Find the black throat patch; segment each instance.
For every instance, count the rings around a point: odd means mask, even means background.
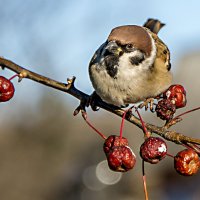
[[[113,78],[116,79],[117,77],[118,70],[118,66],[119,58],[115,56],[107,56],[105,59],[106,70],[109,75]]]

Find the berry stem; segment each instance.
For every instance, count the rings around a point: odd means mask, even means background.
[[[99,131],[92,125],[88,119],[87,113],[85,111],[83,115],[83,112],[82,115],[85,121],[89,126],[90,127],[99,135],[105,140],[106,138],[107,140],[107,137]]]
[[[196,151],[196,152],[200,157],[200,147],[199,146],[195,144],[187,143],[186,147],[188,148],[188,147],[195,151]]]
[[[175,117],[173,120],[178,118],[182,116],[191,112],[193,112],[200,109],[200,107],[198,107],[193,109],[192,109],[182,113]]]
[[[147,184],[146,178],[144,164],[144,160],[142,160],[142,172],[143,180],[143,184],[145,196],[145,200],[146,200],[150,199],[148,197],[147,185],[146,182]]]
[[[10,81],[16,77],[20,77],[18,76],[20,75],[16,74],[14,75],[8,79]]]
[[[125,118],[127,111],[124,111],[124,114],[123,114],[121,123],[120,128],[120,141],[122,139],[123,131]]]
[[[166,155],[172,158],[174,158],[174,156],[168,153]]]
[[[149,137],[149,134],[144,122],[137,108],[135,108],[135,110],[138,115],[142,125],[143,131],[146,137]]]
[[[181,145],[187,148],[187,149],[191,149],[195,151],[199,156],[200,154],[200,147],[198,145],[189,143],[185,143],[187,144],[183,144]]]

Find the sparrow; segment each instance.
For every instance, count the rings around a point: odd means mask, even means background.
[[[117,27],[112,30],[107,39],[96,51],[89,64],[89,76],[96,93],[101,99],[107,103],[120,107],[125,107],[129,104],[134,104],[142,101],[148,103],[154,98],[162,93],[171,85],[172,79],[170,59],[170,53],[168,48],[164,42],[157,36],[158,31],[164,26],[159,20],[149,19],[143,26],[133,25],[126,25]]]

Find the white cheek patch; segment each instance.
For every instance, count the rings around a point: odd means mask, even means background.
[[[125,69],[131,68],[132,70],[133,66],[130,61],[130,57],[132,57],[136,56],[138,52],[136,51],[129,53],[124,53],[119,59],[119,67],[121,68],[125,68],[123,69],[127,68]]]
[[[124,53],[119,59],[118,72],[118,76],[129,78],[133,79],[134,78],[138,76],[139,70],[139,65],[137,66],[133,66],[130,61],[130,57],[132,57],[136,55],[137,54],[136,50],[135,52],[128,53]],[[119,78],[121,77],[117,77]]]

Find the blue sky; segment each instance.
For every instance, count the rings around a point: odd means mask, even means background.
[[[12,1],[10,0],[6,1],[0,0],[0,21],[1,25],[0,38],[0,55],[12,60],[30,69],[61,81],[65,81],[67,77],[75,75],[77,79],[76,85],[81,89],[89,93],[93,91],[89,80],[88,71],[88,64],[94,52],[105,40],[111,29],[118,25],[131,24],[143,25],[147,18],[157,18],[166,24],[159,34],[160,38],[166,43],[171,51],[172,65],[174,72],[176,69],[176,63],[181,56],[191,51],[200,50],[200,27],[199,23],[200,15],[200,1],[196,0],[192,1],[163,1],[155,0],[151,1],[137,0],[125,0],[121,1],[107,0],[96,1],[90,0],[65,1],[41,0],[28,1],[20,0]],[[30,86],[23,85],[25,88]]]

